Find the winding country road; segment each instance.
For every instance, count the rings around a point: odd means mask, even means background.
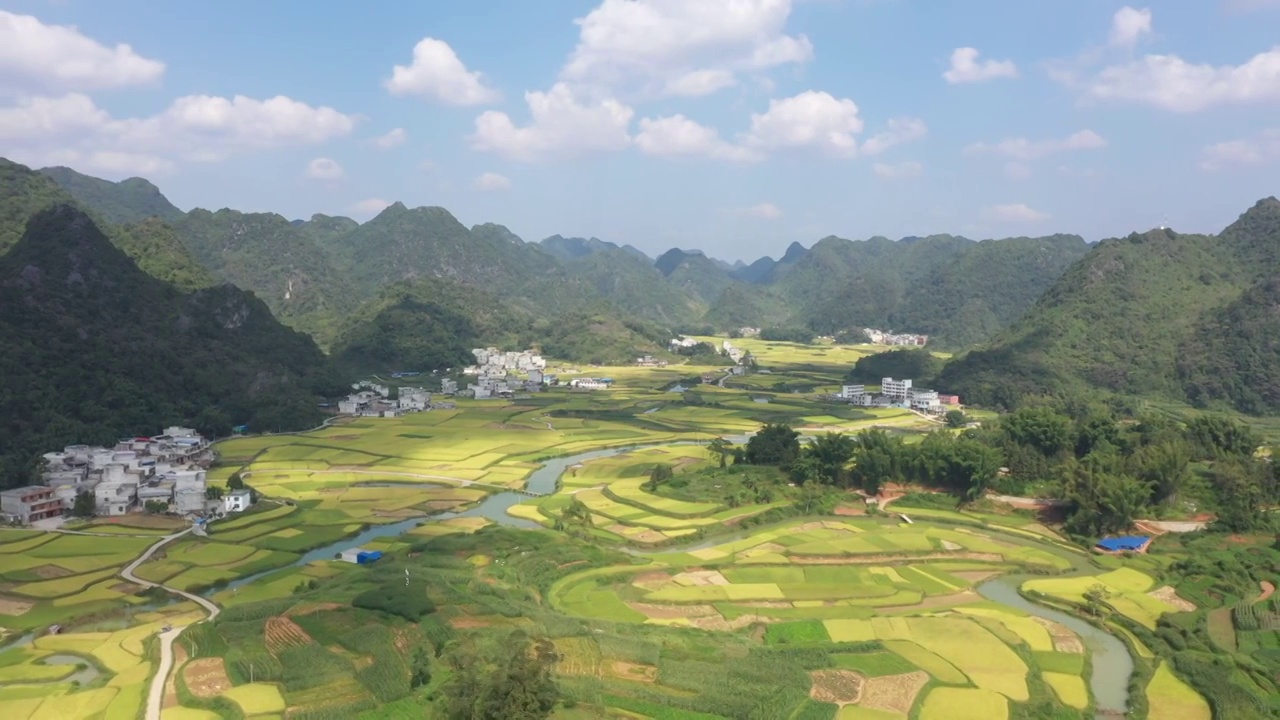
[[[160,720],[161,716],[165,683],[172,668],[174,659],[173,650],[173,643],[186,626],[176,626],[165,632],[159,634],[160,646],[160,656],[159,665],[148,693],[145,720]],[[193,531],[194,526],[180,532],[166,536],[151,546],[141,555],[121,570],[120,576],[130,582],[146,587],[158,587],[198,604],[208,612],[207,621],[216,618],[220,611],[219,607],[207,599],[171,587],[141,579],[133,573],[139,566],[148,560],[163,546]]]

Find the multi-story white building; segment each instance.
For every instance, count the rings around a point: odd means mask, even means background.
[[[908,379],[902,380],[896,380],[892,378],[883,378],[881,385],[881,393],[895,403],[906,403],[912,386],[912,380]]]
[[[852,401],[866,395],[865,385],[843,385],[839,397],[842,399]]]
[[[935,391],[917,388],[913,388],[910,392],[909,400],[910,408],[917,411],[937,414],[942,412],[942,405],[939,397],[939,393]]]

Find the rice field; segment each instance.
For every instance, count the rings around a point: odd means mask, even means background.
[[[1023,590],[1038,592],[1051,597],[1076,603],[1083,603],[1085,594],[1097,585],[1105,590],[1106,596],[1104,601],[1116,611],[1154,630],[1161,615],[1172,612],[1179,612],[1178,608],[1152,594],[1156,581],[1149,575],[1133,568],[1122,568],[1094,576],[1065,578],[1051,578],[1031,580],[1023,584]]]
[[[1146,689],[1146,695],[1149,705],[1149,717],[1173,720],[1211,720],[1212,712],[1206,700],[1172,672],[1168,664],[1161,662]]]

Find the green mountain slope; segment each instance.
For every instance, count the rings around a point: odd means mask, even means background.
[[[309,338],[279,325],[261,301],[228,285],[185,293],[150,276],[111,243],[83,211],[63,204],[39,212],[31,219],[21,240],[0,258],[0,307],[22,309],[0,315],[0,438],[0,482],[11,486],[25,483],[38,455],[73,442],[110,442],[122,435],[153,432],[168,423],[192,423],[211,432],[227,432],[232,423],[247,423],[263,429],[297,429],[317,422],[316,396],[341,389],[329,371],[327,361]]]
[[[699,251],[685,251],[673,248],[662,255],[653,264],[666,279],[667,283],[694,298],[705,307],[710,307],[728,288],[746,284],[731,275],[729,270]]]
[[[128,255],[148,274],[184,289],[194,289],[215,284],[213,277],[192,257],[170,228],[158,219],[152,218],[124,226],[108,224],[99,213],[76,199],[49,176],[32,170],[22,165],[0,158],[0,255],[8,250],[24,233],[28,220],[41,210],[61,204],[79,206],[95,219],[114,244]]]
[[[642,257],[616,246],[598,249],[561,262],[568,273],[589,283],[594,290],[628,315],[670,325],[695,322],[703,313],[705,306],[698,298],[670,284],[647,258]]]
[[[169,202],[156,186],[142,178],[134,177],[118,182],[113,182],[81,174],[67,167],[49,167],[41,169],[40,173],[53,180],[93,214],[111,224],[126,224],[137,223],[152,217],[171,223],[180,219],[184,213]]]
[[[1273,379],[1280,376],[1280,358],[1272,342],[1280,328],[1276,313],[1277,289],[1271,279],[1280,264],[1280,204],[1271,199],[1259,203],[1219,236],[1183,235],[1164,229],[1103,242],[1072,267],[1022,318],[997,336],[990,345],[946,365],[938,385],[965,395],[969,402],[1011,406],[1026,394],[1089,388],[1194,401],[1200,404],[1224,403],[1247,412],[1280,412]]]
[[[195,208],[174,226],[178,236],[201,264],[217,278],[257,294],[280,320],[291,327],[311,334],[324,345],[330,341],[340,322],[355,306],[355,298],[345,273],[339,271],[330,256],[315,243],[302,228],[273,213],[244,213],[227,209],[212,212]]]

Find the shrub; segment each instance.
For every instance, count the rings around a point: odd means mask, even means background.
[[[435,606],[426,595],[426,588],[422,583],[414,582],[407,584],[389,582],[377,587],[366,591],[356,596],[352,602],[354,607],[378,611],[397,616],[415,622],[435,611]]]

